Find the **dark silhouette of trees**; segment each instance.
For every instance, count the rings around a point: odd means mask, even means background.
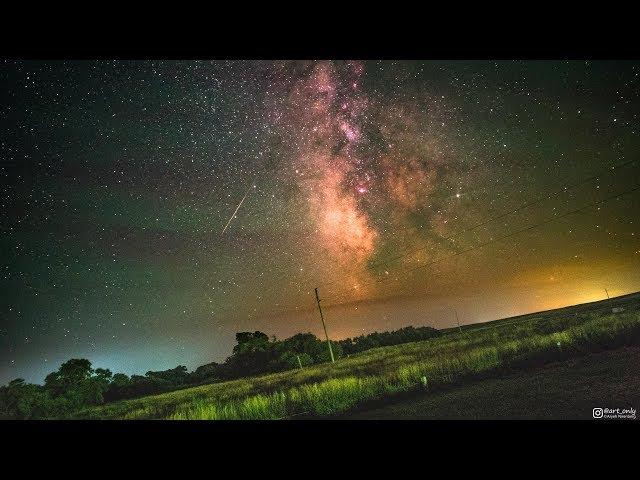
[[[232,354],[221,364],[214,362],[200,366],[191,373],[182,365],[164,371],[149,371],[144,375],[134,375],[130,377],[122,373],[112,374],[111,370],[100,368],[93,369],[90,361],[86,359],[72,359],[62,364],[58,370],[47,375],[44,385],[27,384],[23,379],[15,379],[0,388],[0,418],[63,418],[78,410],[106,402],[149,395],[205,383],[218,382],[248,376],[293,369],[331,361],[326,343],[310,333],[299,333],[285,340],[270,339],[263,331],[238,332]],[[339,341],[331,341],[335,358],[359,353],[372,348],[428,339],[439,334],[438,330],[428,327],[407,327],[391,332],[378,332]]]
[[[104,394],[109,388],[112,376],[111,372],[106,369],[92,369],[90,361],[83,359],[71,359],[61,365],[59,369],[46,376],[44,385],[26,384],[22,378],[14,380],[4,387],[0,387],[0,414],[5,418],[54,418],[63,417],[69,413],[89,406],[104,403]]]
[[[424,340],[438,335],[439,331],[431,327],[421,327],[417,328],[410,326],[395,331],[387,332],[374,332],[370,334],[353,338],[349,338],[338,342],[342,347],[345,354],[353,354],[374,348]]]

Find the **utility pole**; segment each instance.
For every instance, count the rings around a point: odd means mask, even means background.
[[[610,299],[608,292],[608,291],[605,287],[604,289],[607,296],[607,299]]]
[[[457,311],[457,309],[454,309],[456,317],[458,327],[460,332],[462,332],[458,316]]]
[[[320,314],[323,327],[331,359],[332,363],[335,363],[334,357],[331,345],[324,320],[322,310],[320,305],[320,301],[318,293],[318,289],[316,286],[315,290],[315,294]]]

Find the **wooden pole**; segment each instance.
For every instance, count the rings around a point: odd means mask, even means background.
[[[318,293],[318,289],[316,286],[315,290],[315,294],[320,314],[323,327],[330,355],[330,356],[332,363],[335,363],[335,361],[331,345],[324,320],[322,310],[320,305],[320,301]]]
[[[609,299],[610,299],[608,292],[608,291],[605,287],[604,289],[608,300]]]

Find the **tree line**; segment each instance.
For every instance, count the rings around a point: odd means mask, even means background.
[[[0,388],[0,419],[63,418],[79,410],[102,403],[160,393],[202,384],[220,382],[255,375],[282,371],[331,361],[326,343],[310,333],[300,333],[283,340],[271,339],[262,331],[236,333],[236,343],[230,356],[222,363],[213,362],[200,366],[191,372],[183,365],[163,371],[149,371],[144,375],[113,374],[109,369],[94,368],[88,359],[72,359],[62,364],[58,370],[47,375],[43,385],[26,383],[23,379],[15,379]],[[366,335],[331,342],[334,355],[336,359],[378,347],[423,340],[438,335],[439,331],[430,327],[406,327],[392,332],[376,332]]]

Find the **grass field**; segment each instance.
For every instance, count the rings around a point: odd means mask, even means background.
[[[556,420],[592,420],[592,410],[597,407],[618,408],[637,408],[640,404],[640,372],[637,367],[640,363],[640,346],[591,353],[562,361],[472,381],[465,384],[448,386],[437,392],[418,393],[378,406],[369,405],[359,411],[343,413],[339,418],[352,419],[373,419],[464,420],[475,419],[488,420],[519,419]]]
[[[625,346],[640,345],[640,294],[635,294],[606,301],[513,318],[446,331],[444,335],[426,341],[373,349],[338,361],[285,372],[196,387],[148,397],[117,402],[81,411],[75,418],[126,419],[280,419],[301,416],[321,417],[346,412],[373,401],[391,401],[399,396],[422,390],[436,390],[444,386],[476,381],[486,376],[507,375],[511,371]],[[624,306],[624,312],[612,313],[612,307]]]

